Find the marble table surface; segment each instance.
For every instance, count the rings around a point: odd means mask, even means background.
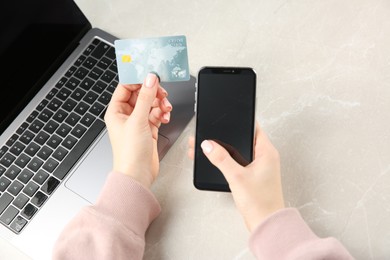
[[[200,67],[207,65],[252,66],[258,73],[257,119],[280,152],[284,195],[287,206],[296,207],[313,230],[320,236],[333,236],[340,240],[356,259],[390,259],[390,25],[390,0],[221,0],[168,0],[164,1],[94,0],[76,0],[93,25],[121,38],[137,38],[183,34],[187,36],[191,74],[195,77]],[[192,161],[186,156],[188,136],[193,135],[195,123],[193,119],[162,161],[160,175],[152,188],[162,206],[162,213],[149,228],[146,239],[145,259],[255,259],[247,245],[249,234],[228,193],[197,191],[192,184]],[[29,259],[4,241],[0,240],[1,259]]]

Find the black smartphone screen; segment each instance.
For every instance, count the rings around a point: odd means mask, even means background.
[[[216,141],[227,149],[234,159],[242,165],[247,165],[253,160],[253,142],[255,126],[256,81],[256,74],[252,68],[204,67],[199,71],[197,89],[196,120],[195,148],[194,165],[194,184],[196,188],[203,190],[226,191],[230,191],[227,181],[217,167],[211,164],[203,152],[200,146],[203,140],[210,139]]]

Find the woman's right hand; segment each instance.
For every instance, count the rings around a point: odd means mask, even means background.
[[[263,221],[267,217],[278,210],[284,208],[284,202],[281,182],[280,163],[279,153],[257,123],[256,128],[254,159],[250,164],[244,167],[235,161],[229,154],[226,149],[214,141],[210,140],[205,140],[201,143],[201,147],[205,155],[210,161],[214,165],[223,173],[229,185],[234,201],[250,232]],[[189,149],[188,154],[190,158],[194,159],[194,137],[189,138]]]

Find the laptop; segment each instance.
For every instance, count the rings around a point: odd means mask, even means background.
[[[0,102],[0,236],[33,259],[50,259],[54,243],[64,227],[82,207],[94,203],[112,166],[110,144],[104,121],[104,113],[118,82],[117,69],[115,60],[114,41],[118,38],[98,28],[94,28],[73,0],[57,0],[13,1],[7,0],[0,3],[0,49],[2,102]],[[194,107],[195,79],[192,75],[190,81],[162,84],[169,93],[170,100],[174,108],[171,114],[171,122],[161,127],[158,142],[158,150],[161,161],[193,117]]]

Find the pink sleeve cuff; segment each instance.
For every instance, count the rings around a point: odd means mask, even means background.
[[[159,215],[161,208],[157,200],[151,191],[142,186],[141,184],[129,176],[113,171],[108,176],[104,186],[94,207],[101,212],[116,219],[138,235],[144,237],[146,231],[152,221]]]
[[[274,213],[261,223],[252,233],[249,242],[249,246],[251,250],[258,259],[354,259],[338,240],[332,237],[326,238],[318,238],[313,232],[303,219],[297,209],[293,208],[285,208]]]

